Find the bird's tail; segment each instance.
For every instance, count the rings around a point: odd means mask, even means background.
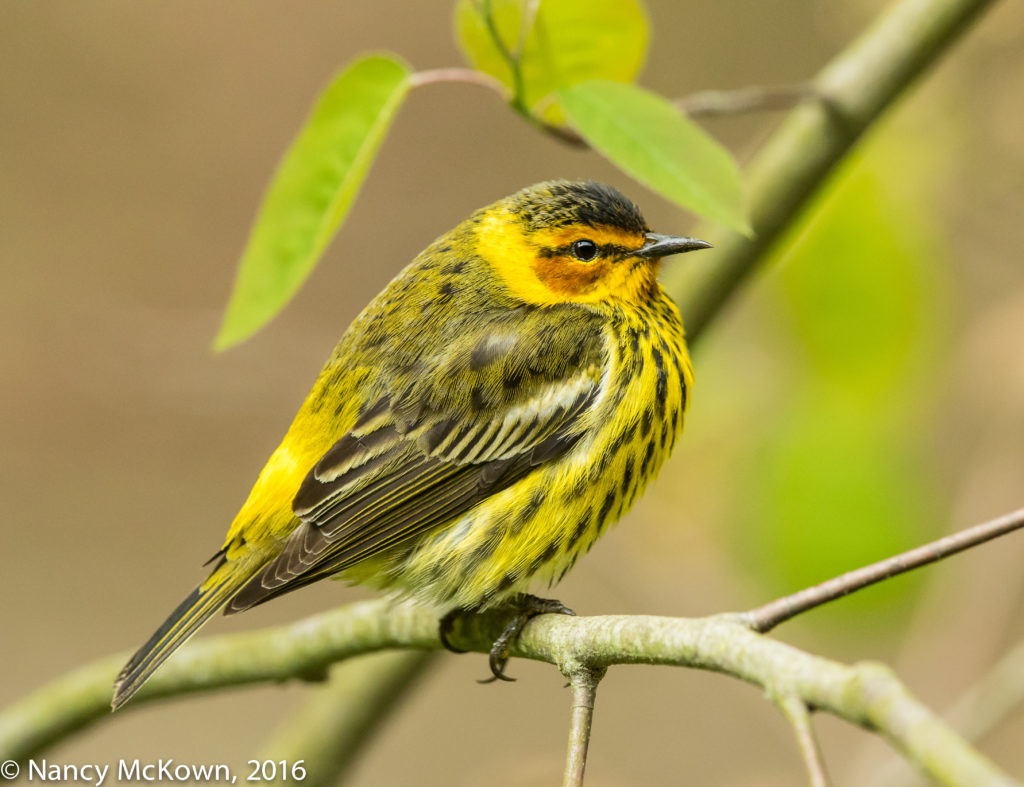
[[[208,619],[221,610],[250,577],[250,572],[235,570],[226,573],[223,578],[210,584],[209,580],[196,588],[171,614],[142,647],[132,656],[115,681],[112,709],[117,710],[133,696],[169,656],[189,639]]]

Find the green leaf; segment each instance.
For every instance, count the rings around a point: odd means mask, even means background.
[[[231,346],[253,334],[281,310],[309,275],[342,222],[409,87],[410,68],[390,55],[369,55],[354,62],[336,76],[317,101],[311,115],[284,156],[266,192],[243,254],[231,298],[214,346],[218,351]]]
[[[515,54],[522,44],[522,51],[518,53],[522,82],[520,98],[524,107],[531,109],[558,88],[593,79],[603,79],[628,82],[636,77],[646,58],[649,36],[646,14],[640,0],[544,0],[537,5],[534,18],[524,20],[522,0],[458,0],[455,11],[456,37],[468,61],[476,68],[494,76],[515,93],[517,88],[512,69],[502,50]],[[485,2],[488,6],[503,47],[498,46],[487,23]],[[524,37],[520,32],[524,25],[529,26]]]
[[[697,214],[748,235],[751,231],[746,216],[739,169],[729,153],[666,99],[635,86],[605,81],[591,81],[558,90],[558,99],[570,122],[592,146],[630,176],[679,205]]]
[[[514,89],[514,81],[511,68],[507,58],[502,52],[502,47],[510,52],[516,45],[522,20],[522,9],[519,0],[489,0],[493,23],[502,43],[501,48],[495,41],[484,14],[483,0],[457,0],[454,19],[456,39],[467,61],[474,67],[493,76],[503,83],[510,91]]]

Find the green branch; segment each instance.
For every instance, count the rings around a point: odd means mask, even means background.
[[[941,784],[969,787],[1015,784],[914,698],[884,666],[873,664],[847,665],[817,657],[749,630],[735,614],[695,620],[641,616],[571,617],[545,614],[527,625],[514,648],[512,655],[550,662],[572,680],[582,673],[620,664],[655,664],[694,667],[730,675],[755,685],[770,696],[800,699],[804,704],[880,733],[926,774]],[[419,649],[439,647],[436,616],[425,611],[372,600],[320,615],[289,626],[203,640],[183,648],[135,698],[129,708],[164,698],[247,684],[292,679],[322,679],[334,661],[373,651],[399,647]],[[109,716],[109,693],[121,656],[88,666],[34,693],[0,715],[0,759],[23,760],[68,732],[70,717],[80,726]],[[461,618],[456,623],[452,644],[485,654],[506,622],[500,609],[491,613]]]
[[[324,686],[313,689],[299,710],[285,719],[261,753],[260,760],[294,762],[303,761],[306,772],[301,787],[327,787],[339,783],[354,763],[359,753],[396,706],[405,699],[439,654],[425,651],[386,651],[379,654],[361,657],[337,665],[330,671],[329,680]]]
[[[419,617],[401,609],[391,610],[382,602],[371,602],[328,613],[285,627],[196,641],[181,651],[148,682],[140,694],[143,702],[184,694],[199,693],[227,687],[293,679],[324,680],[331,663],[391,647],[434,649],[438,646],[436,618]],[[0,759],[23,759],[97,720],[110,717],[111,686],[130,653],[120,653],[66,674],[0,713],[0,752],[6,752]],[[138,701],[133,701],[127,708],[135,707]]]
[[[716,243],[715,258],[706,265],[669,266],[662,279],[679,305],[691,339],[697,338],[752,272],[763,256],[793,223],[807,203],[864,132],[929,67],[969,30],[970,26],[995,0],[900,0],[892,4],[860,37],[825,67],[813,81],[812,89],[818,100],[809,99],[793,110],[752,160],[746,174],[752,226],[757,234],[751,239],[736,233],[702,230],[693,233]]]

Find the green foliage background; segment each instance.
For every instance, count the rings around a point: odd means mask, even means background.
[[[948,506],[937,465],[928,459],[943,391],[933,384],[942,376],[940,348],[950,340],[950,261],[944,230],[935,224],[922,189],[900,194],[886,177],[894,162],[904,160],[903,179],[924,186],[928,175],[914,172],[914,159],[901,156],[902,141],[881,137],[847,162],[770,265],[778,271],[767,293],[780,318],[779,349],[788,348],[788,360],[779,371],[781,389],[771,425],[750,444],[753,459],[737,483],[750,490],[750,498],[739,506],[735,523],[742,550],[762,554],[768,547],[778,558],[766,564],[751,560],[775,588],[800,587],[915,546],[942,532],[943,513]],[[876,605],[875,613],[915,601],[905,583],[889,583],[846,603]]]

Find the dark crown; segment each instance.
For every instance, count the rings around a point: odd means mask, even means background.
[[[614,188],[593,181],[577,182],[559,180],[540,183],[522,190],[509,198],[511,209],[523,222],[529,230],[566,226],[576,224],[615,227],[631,233],[642,234],[649,232],[649,228],[636,205]]]

